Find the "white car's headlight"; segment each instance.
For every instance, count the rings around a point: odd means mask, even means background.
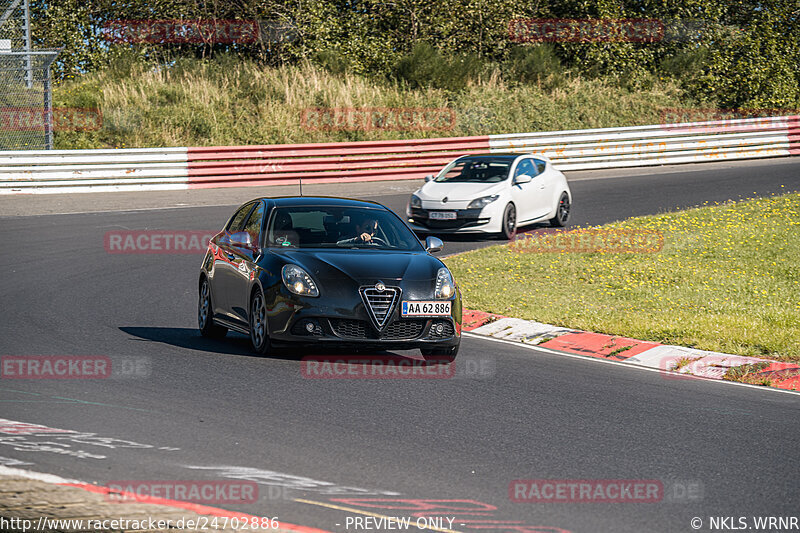
[[[287,264],[282,269],[282,279],[284,284],[290,292],[300,295],[305,296],[315,297],[319,296],[319,291],[317,285],[306,271],[297,265]]]
[[[420,208],[422,207],[422,203],[420,198],[419,197],[415,195],[411,195],[410,202],[410,206],[414,208]]]
[[[499,198],[499,194],[483,197],[474,200],[469,203],[467,207],[469,209],[478,208],[482,208],[498,199]]]
[[[438,299],[450,299],[455,293],[455,285],[450,271],[446,268],[440,268],[437,274],[436,283],[434,294],[434,297]]]

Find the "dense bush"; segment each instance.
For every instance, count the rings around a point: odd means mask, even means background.
[[[679,81],[689,97],[723,107],[800,107],[800,11],[796,0],[554,0],[533,3],[526,0],[441,0],[433,3],[416,0],[249,0],[245,2],[222,2],[203,0],[63,0],[33,3],[33,32],[39,46],[64,47],[53,72],[60,80],[104,68],[126,53],[164,65],[182,57],[211,57],[224,53],[276,66],[311,60],[337,74],[348,72],[380,78],[399,78],[413,86],[462,91],[477,77],[503,64],[516,81],[553,88],[567,82],[561,68],[572,76],[607,79],[633,91],[648,87],[657,79],[668,77]],[[184,44],[179,43],[117,44],[105,40],[103,28],[119,19],[248,20],[270,21],[267,26],[292,29],[256,42]],[[667,30],[662,38],[640,42],[561,42],[546,46],[514,43],[509,34],[509,22],[521,18],[655,19]]]

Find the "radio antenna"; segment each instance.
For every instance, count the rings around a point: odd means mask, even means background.
[[[302,189],[302,177],[299,177],[299,190],[301,198],[303,196]]]

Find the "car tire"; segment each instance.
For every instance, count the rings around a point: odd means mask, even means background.
[[[561,195],[556,208],[556,216],[549,220],[551,226],[556,227],[563,227],[567,225],[569,219],[571,206],[568,193],[565,190]]]
[[[516,209],[514,203],[508,203],[503,213],[501,235],[504,239],[508,240],[512,239],[516,231]]]
[[[255,352],[262,355],[267,354],[270,350],[270,341],[268,333],[266,314],[266,306],[263,293],[260,288],[256,288],[252,295],[250,303],[249,322],[250,337],[252,346]]]
[[[210,285],[208,279],[204,277],[200,285],[198,303],[198,325],[202,336],[209,338],[220,339],[226,336],[228,329],[222,326],[215,324],[212,317],[213,313],[212,297],[210,290]]]
[[[459,345],[443,348],[421,348],[421,352],[425,359],[437,362],[443,362],[448,363],[454,361],[458,353],[460,344]]]

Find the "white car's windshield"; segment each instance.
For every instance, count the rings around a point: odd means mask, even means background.
[[[507,156],[483,156],[481,157],[471,157],[458,159],[443,169],[434,181],[452,183],[457,182],[498,183],[508,178],[510,168],[515,158]]]

